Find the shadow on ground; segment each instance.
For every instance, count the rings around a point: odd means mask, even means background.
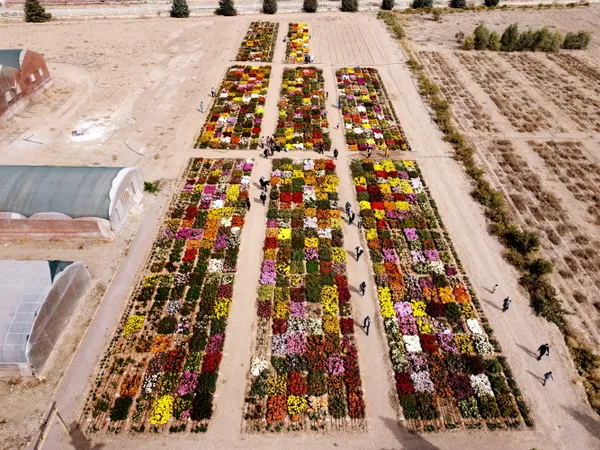
[[[398,442],[400,446],[391,448],[384,447],[378,450],[397,450],[401,448],[403,450],[441,450],[436,446],[427,441],[422,435],[410,431],[404,426],[397,422],[396,420],[380,416],[380,418],[388,429],[392,432],[395,438]]]
[[[99,450],[103,448],[105,444],[98,443],[93,445],[91,438],[86,437],[80,427],[78,423],[73,422],[69,428],[71,438],[69,443],[71,447],[77,450]]]
[[[571,407],[564,407],[563,405],[563,409],[577,421],[592,435],[597,439],[600,440],[600,421],[593,417],[589,415]]]

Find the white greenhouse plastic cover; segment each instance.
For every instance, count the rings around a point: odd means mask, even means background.
[[[66,325],[77,301],[84,293],[91,278],[85,265],[81,262],[53,261],[24,261],[0,260],[0,369],[19,368],[22,373],[32,369],[36,372],[40,371]]]

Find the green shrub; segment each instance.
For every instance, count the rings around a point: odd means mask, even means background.
[[[464,38],[461,48],[464,50],[473,50],[475,47],[475,38],[472,34]]]
[[[166,316],[158,322],[157,331],[158,334],[172,334],[175,330],[177,323],[177,318],[170,316]]]
[[[484,0],[484,3],[486,7],[495,7],[499,4],[499,0]]]
[[[277,12],[277,0],[263,0],[263,12],[266,14],[276,14]]]
[[[186,0],[173,0],[172,5],[170,12],[170,16],[176,18],[185,18],[189,17],[189,8]]]
[[[303,6],[303,10],[308,13],[313,13],[317,11],[318,7],[318,0],[304,0]]]
[[[535,46],[536,38],[536,34],[531,30],[527,30],[520,34],[516,47],[516,51],[522,51],[533,50]]]
[[[474,48],[477,50],[484,50],[488,48],[489,41],[490,37],[490,32],[483,24],[479,24],[476,28],[474,32]]]
[[[541,51],[545,52],[552,53],[558,52],[563,41],[563,35],[559,31],[551,32],[545,27],[541,29],[534,32],[535,42],[533,50],[536,51]]]
[[[45,22],[51,19],[52,15],[46,12],[44,7],[40,4],[38,0],[26,0],[24,6],[24,16],[26,22],[39,23]]]
[[[510,248],[512,248],[525,255],[538,249],[539,245],[539,239],[536,234],[525,230],[520,230],[515,226],[511,226],[504,235],[505,244]]]
[[[562,49],[585,49],[588,47],[591,37],[590,33],[587,31],[580,31],[576,33],[567,33],[562,44]]]
[[[219,6],[215,12],[215,14],[225,16],[235,16],[237,15],[237,11],[234,6],[234,0],[219,0]]]
[[[342,0],[341,9],[342,12],[357,12],[359,7],[359,5],[358,0]]]
[[[416,9],[423,8],[431,8],[433,5],[433,0],[414,0],[412,4],[412,8]]]
[[[587,347],[577,347],[571,348],[571,352],[576,366],[579,372],[583,375],[587,373],[590,373],[599,366],[600,362],[599,358]]]
[[[144,191],[152,193],[156,193],[159,192],[160,188],[159,186],[160,182],[158,181],[154,181],[156,182],[144,182]]]
[[[506,52],[510,52],[516,50],[519,39],[519,32],[517,24],[511,24],[504,32],[501,38],[501,50]]]
[[[395,0],[382,0],[381,9],[390,11],[394,8],[395,4]]]
[[[133,397],[123,396],[117,398],[110,412],[110,420],[113,421],[125,420],[127,418],[129,410],[133,402]]]
[[[462,9],[466,9],[467,7],[467,5],[466,0],[450,0],[450,6],[451,8]]]
[[[495,31],[490,34],[489,38],[488,45],[489,50],[494,51],[499,51],[501,47],[501,44],[500,35],[496,32]]]

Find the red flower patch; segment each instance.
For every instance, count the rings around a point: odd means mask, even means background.
[[[211,353],[205,355],[202,362],[202,373],[213,373],[217,371],[222,358],[222,353]]]

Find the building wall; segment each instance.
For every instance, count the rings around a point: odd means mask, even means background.
[[[41,55],[28,49],[19,70],[4,66],[0,67],[0,116],[4,113],[18,102],[28,96],[43,85],[49,78],[49,71],[44,59]],[[10,99],[6,97],[8,92]]]

